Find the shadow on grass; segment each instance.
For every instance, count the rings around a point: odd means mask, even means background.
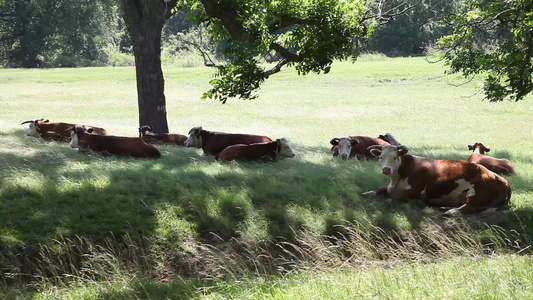
[[[163,154],[162,159],[140,159],[120,157],[104,157],[96,153],[81,154],[64,143],[43,143],[22,135],[22,129],[8,134],[0,133],[0,141],[20,148],[20,152],[3,151],[0,160],[0,215],[0,250],[23,251],[29,256],[36,255],[40,245],[54,247],[54,240],[60,237],[70,239],[82,236],[98,244],[102,243],[110,236],[118,237],[127,235],[135,239],[153,237],[160,240],[164,247],[185,247],[186,239],[200,239],[203,243],[217,244],[216,236],[224,240],[245,235],[293,241],[296,231],[309,228],[317,234],[335,235],[343,225],[353,223],[368,223],[388,230],[419,229],[427,219],[445,222],[438,212],[426,209],[417,201],[400,203],[387,199],[360,197],[361,192],[375,189],[388,183],[388,178],[379,174],[377,161],[340,160],[332,158],[327,147],[298,147],[302,158],[287,159],[276,163],[242,162],[219,163],[211,156],[205,156],[197,149],[168,146],[157,146]],[[506,217],[487,221],[510,229],[521,224]],[[533,224],[528,211],[515,213]],[[523,188],[532,191],[527,182],[520,183],[518,178],[513,179]]]

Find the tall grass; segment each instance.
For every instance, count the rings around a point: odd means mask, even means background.
[[[474,83],[453,87],[449,84],[461,82],[459,77],[445,77],[439,65],[426,63],[422,58],[377,59],[368,57],[354,64],[336,63],[329,75],[299,77],[290,69],[268,80],[256,101],[233,100],[225,105],[211,101],[199,101],[201,94],[209,88],[211,69],[167,67],[165,71],[168,120],[172,132],[185,133],[195,125],[210,130],[263,134],[274,138],[287,137],[296,149],[297,157],[276,163],[236,162],[222,164],[194,149],[158,146],[163,155],[162,159],[152,160],[101,156],[95,153],[79,154],[65,143],[46,143],[23,135],[22,121],[39,117],[68,122],[78,122],[104,127],[114,134],[136,136],[138,127],[134,68],[97,68],[34,70],[0,70],[0,265],[3,283],[63,283],[79,280],[88,282],[145,276],[168,280],[177,276],[209,278],[246,276],[374,263],[380,261],[424,262],[465,254],[473,256],[485,253],[528,252],[532,232],[533,152],[530,136],[532,103],[531,97],[521,102],[488,103],[475,94]],[[358,134],[376,136],[390,131],[415,154],[435,158],[468,159],[467,145],[480,140],[493,149],[492,155],[511,159],[519,175],[507,177],[514,189],[509,211],[452,219],[443,218],[440,212],[415,201],[399,203],[386,199],[365,199],[359,194],[387,183],[374,161],[341,161],[331,158],[328,141],[333,137]]]

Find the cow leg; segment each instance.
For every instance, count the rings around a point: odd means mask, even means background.
[[[444,214],[450,216],[457,216],[467,214],[472,214],[476,212],[476,209],[470,205],[469,204],[467,199],[467,203],[466,203],[461,206],[457,208],[453,208],[446,211]]]
[[[386,197],[388,196],[387,187],[389,186],[384,186],[379,188],[375,191],[369,191],[362,193],[362,196],[365,197],[378,196],[382,196]]]

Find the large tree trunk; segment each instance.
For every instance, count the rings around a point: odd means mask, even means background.
[[[121,6],[124,19],[132,42],[135,60],[138,98],[139,120],[139,126],[148,125],[152,127],[155,133],[168,133],[168,125],[166,115],[166,102],[164,92],[164,80],[161,65],[161,34],[163,26],[170,15],[170,10],[169,3],[159,0],[121,0]]]

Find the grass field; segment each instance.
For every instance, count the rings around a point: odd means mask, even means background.
[[[207,89],[212,70],[205,68],[165,68],[167,115],[171,132],[186,134],[192,126],[201,126],[208,130],[261,134],[276,138],[285,137],[291,142],[297,154],[295,158],[269,164],[246,162],[219,163],[195,149],[159,146],[163,158],[154,160],[102,156],[96,153],[80,154],[65,143],[47,143],[23,135],[22,121],[43,117],[55,121],[83,123],[100,126],[117,135],[136,136],[138,127],[134,68],[91,68],[35,70],[0,70],[0,252],[1,282],[11,286],[36,282],[45,287],[72,282],[112,282],[112,278],[151,277],[155,284],[181,278],[237,278],[242,275],[261,276],[286,273],[292,270],[325,269],[388,261],[428,263],[439,259],[495,253],[528,253],[533,224],[533,185],[532,96],[521,102],[490,103],[475,94],[475,81],[458,86],[463,80],[456,76],[445,76],[443,66],[428,63],[422,58],[385,58],[368,55],[355,63],[336,63],[330,74],[299,77],[290,69],[268,79],[255,101],[230,100],[227,104],[198,100]],[[467,145],[479,141],[493,149],[489,154],[510,159],[519,175],[506,177],[514,188],[509,211],[450,219],[417,202],[397,203],[387,199],[361,198],[360,193],[387,183],[376,162],[338,161],[329,154],[330,138],[348,135],[377,135],[392,132],[401,143],[410,147],[410,153],[433,158],[468,159]]]

